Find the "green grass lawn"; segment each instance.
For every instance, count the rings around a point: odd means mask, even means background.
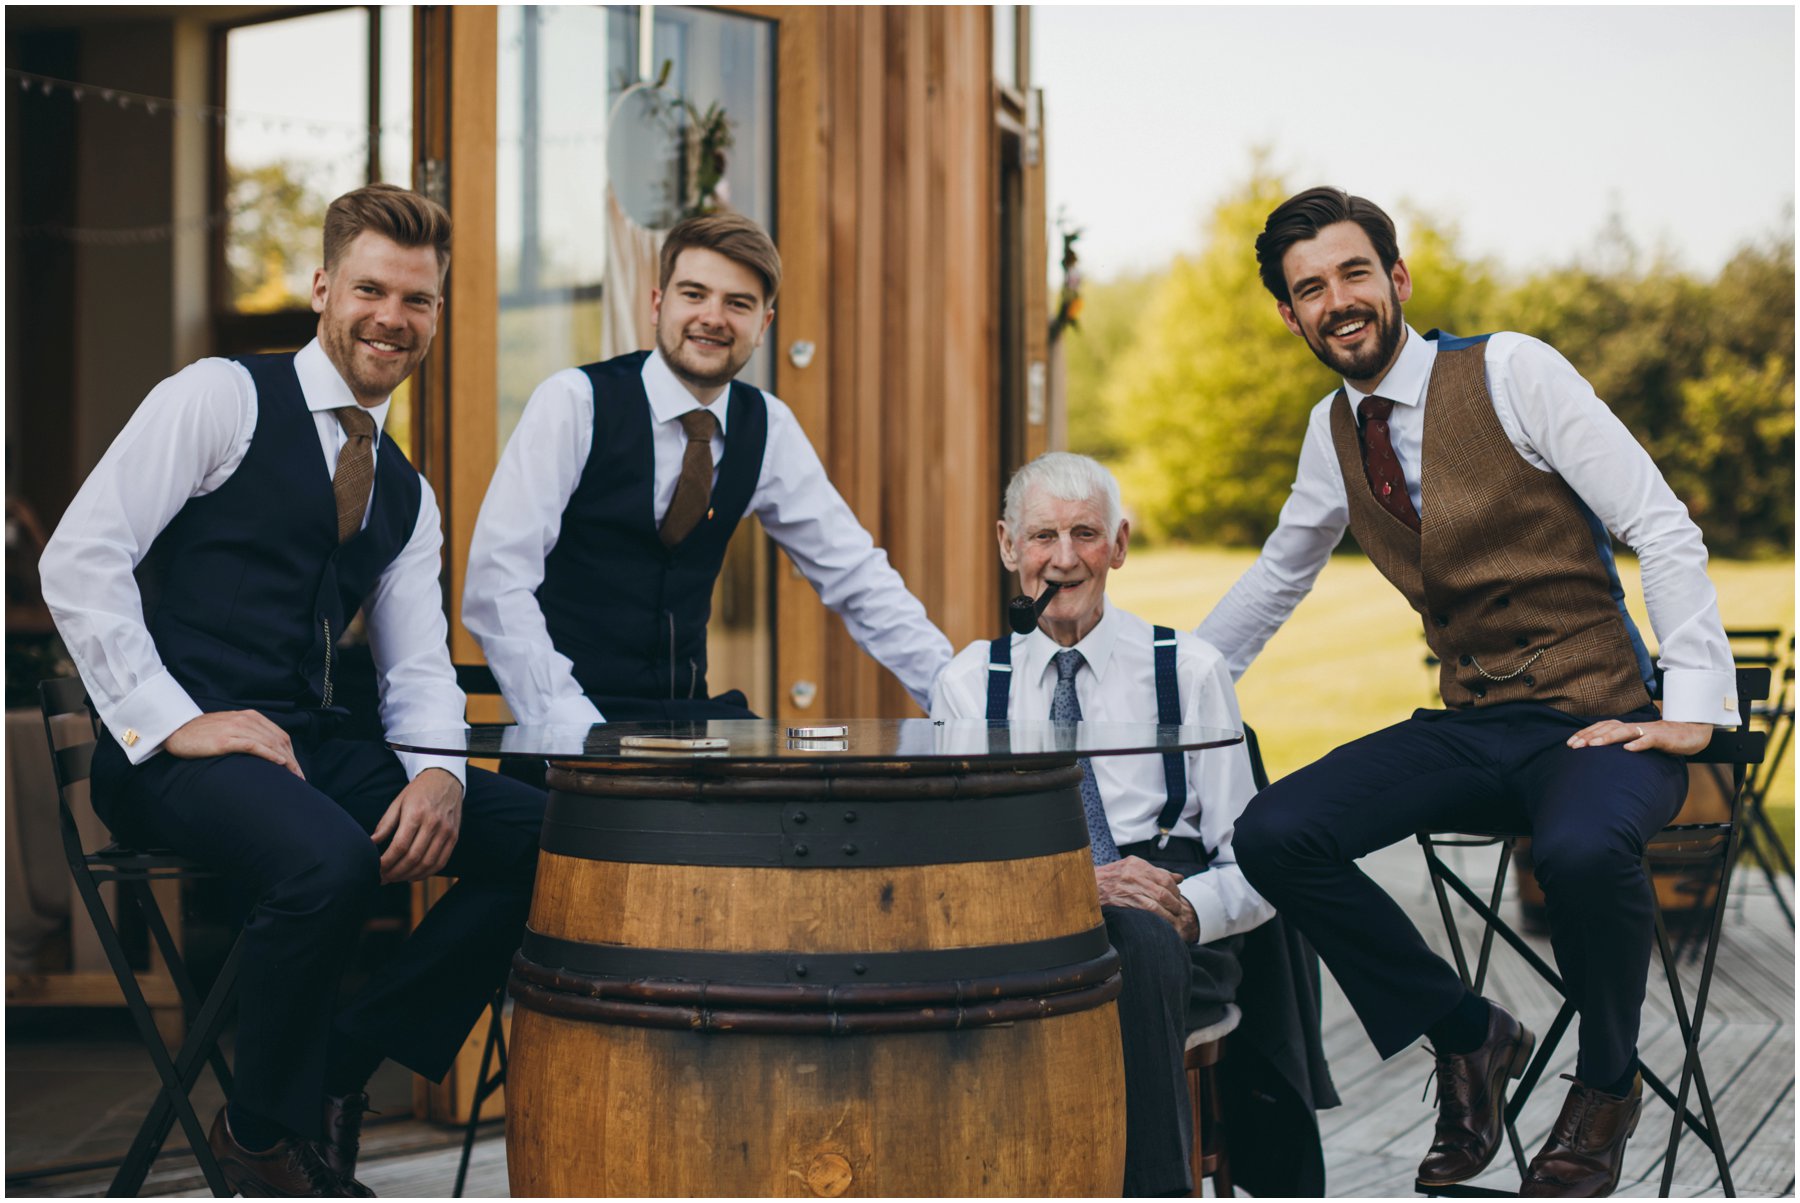
[[[1406,717],[1414,708],[1439,705],[1435,671],[1424,668],[1425,643],[1417,618],[1394,589],[1361,556],[1337,556],[1322,573],[1312,593],[1264,649],[1238,685],[1244,718],[1257,729],[1269,773],[1277,777],[1313,761],[1338,744]],[[1190,629],[1197,624],[1254,559],[1254,551],[1175,547],[1135,550],[1108,581],[1108,595],[1146,620]],[[1715,560],[1709,565],[1727,627],[1794,628],[1794,561],[1752,562]],[[1792,849],[1794,837],[1794,778],[1791,761],[1770,794],[1770,813]],[[1655,640],[1642,604],[1636,560],[1621,558],[1620,567],[1632,613],[1647,641]]]

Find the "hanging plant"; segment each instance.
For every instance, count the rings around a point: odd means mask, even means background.
[[[1062,247],[1061,263],[1062,281],[1059,293],[1057,311],[1050,325],[1049,340],[1053,345],[1067,329],[1077,329],[1082,306],[1081,288],[1083,282],[1075,245],[1082,233],[1081,228],[1070,226],[1064,217],[1059,215],[1057,225]]]

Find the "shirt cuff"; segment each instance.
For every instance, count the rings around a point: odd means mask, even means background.
[[[434,756],[405,752],[396,752],[410,782],[418,777],[425,769],[438,768],[450,773],[466,789],[467,764],[463,758]]]
[[[592,701],[584,693],[554,700],[547,710],[543,721],[549,725],[590,726],[606,721]]]
[[[1203,944],[1223,933],[1227,925],[1227,919],[1222,900],[1205,879],[1205,874],[1198,872],[1184,878],[1177,888],[1193,907],[1197,916],[1199,933],[1195,943]]]
[[[104,719],[105,725],[132,765],[141,764],[161,750],[169,737],[182,726],[204,713],[165,668],[143,682]]]
[[[1669,669],[1664,672],[1662,717],[1669,721],[1704,723],[1717,727],[1736,727],[1742,724],[1743,716],[1739,714],[1735,671],[1695,669]]]

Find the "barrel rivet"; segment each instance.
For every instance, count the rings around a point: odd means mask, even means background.
[[[847,843],[843,845],[842,851],[845,856],[855,856],[858,850],[854,843]]]
[[[804,844],[796,844],[793,851],[796,856],[803,857],[808,854],[808,847]]]
[[[854,823],[857,818],[856,812],[852,811],[845,811],[843,817],[844,823]]]
[[[862,975],[866,973],[867,969],[866,965],[858,963],[858,964],[853,965],[853,972],[858,975]]]
[[[804,964],[796,964],[793,969],[793,972],[796,977],[805,978],[808,974],[808,967]]]
[[[793,822],[797,824],[804,824],[807,820],[807,816],[805,812],[795,812],[793,818]]]

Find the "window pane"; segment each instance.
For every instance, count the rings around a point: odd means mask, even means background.
[[[378,180],[412,188],[414,165],[413,136],[413,6],[385,5],[379,9],[381,58],[379,76],[381,101],[379,109],[380,133],[379,144],[380,156]]]
[[[1018,89],[1022,82],[1018,77],[1017,5],[995,5],[989,10],[993,34],[993,69],[996,82]]]
[[[368,9],[350,8],[234,28],[226,34],[225,123],[227,308],[248,314],[307,306],[312,272],[319,262],[324,209],[332,198],[365,182],[368,156]]]
[[[668,60],[670,74],[660,89],[638,85],[638,6],[503,7],[499,13],[497,192],[498,256],[501,294],[498,435],[505,442],[534,386],[560,369],[649,346],[648,316],[661,232],[700,202],[700,191],[772,228],[774,209],[774,27],[759,19],[694,10],[655,10],[655,70]],[[767,342],[743,373],[746,380],[767,386],[772,381]],[[713,137],[700,138],[709,111]]]

